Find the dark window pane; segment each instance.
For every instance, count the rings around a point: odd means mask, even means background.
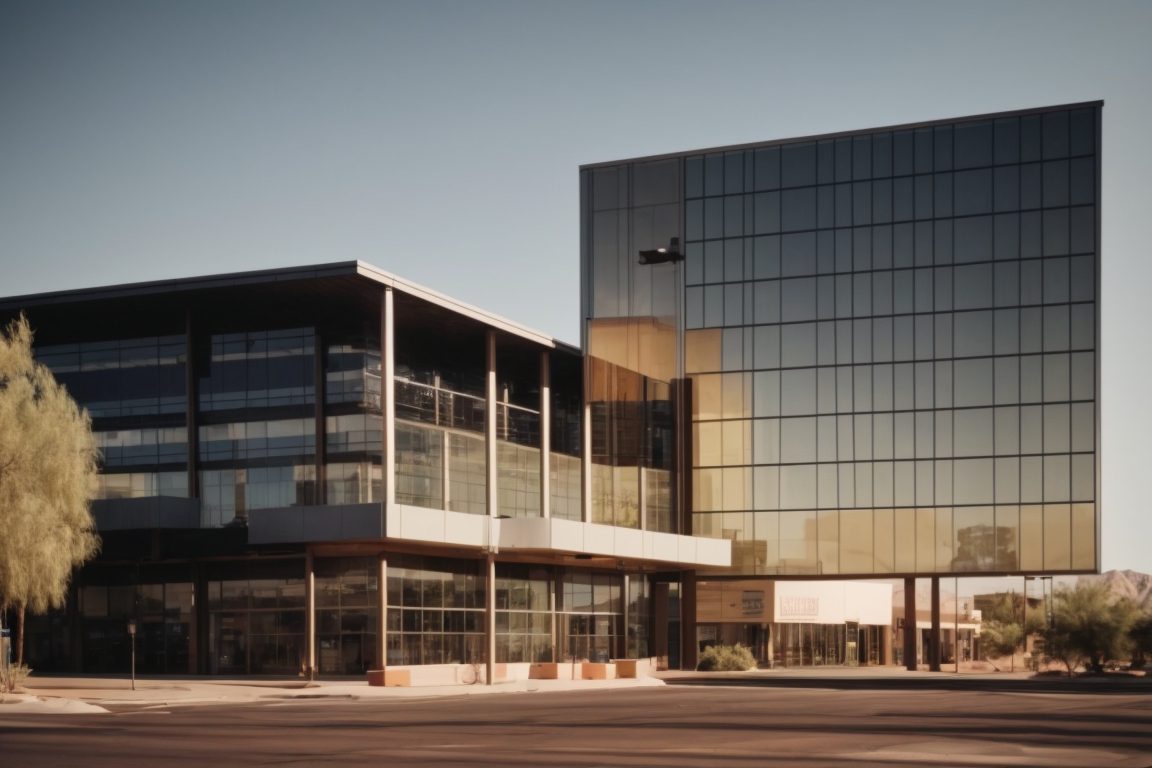
[[[816,268],[816,236],[814,232],[808,232],[784,235],[781,240],[782,246],[781,263],[782,275],[786,277],[815,274]]]
[[[993,185],[994,189],[994,208],[997,212],[1006,211],[1013,211],[1019,209],[1019,166],[1012,165],[995,169]]]
[[[1074,155],[1095,153],[1096,108],[1086,108],[1073,111],[1070,116],[1070,152]]]
[[[772,147],[755,150],[755,188],[760,190],[777,189],[780,185],[780,147]]]
[[[813,185],[816,181],[815,143],[785,145],[782,149],[782,186],[787,187]]]
[[[724,187],[723,180],[723,173],[724,169],[723,156],[718,154],[713,154],[705,157],[704,171],[705,185],[705,194],[709,196],[723,194]]]
[[[1066,157],[1069,151],[1069,116],[1066,111],[1046,113],[1043,117],[1043,159]]]
[[[853,209],[852,223],[856,226],[871,224],[872,208],[872,202],[871,198],[872,186],[870,182],[857,182],[852,185]]]
[[[946,125],[942,126],[937,126],[934,130],[934,152],[935,156],[934,165],[934,170],[939,171],[952,169],[952,139],[953,129],[951,125]]]
[[[988,213],[992,211],[992,173],[990,168],[970,171],[960,171],[955,174],[955,201],[954,205],[955,215],[959,216]],[[1010,169],[998,169],[1002,172]]]
[[[979,216],[971,218],[956,219],[954,223],[955,249],[954,262],[967,262],[993,260],[993,229],[991,216]]]
[[[1096,171],[1094,158],[1078,158],[1070,161],[1070,202],[1075,205],[1080,204],[1090,204],[1095,202],[1095,177]]]
[[[744,158],[744,152],[730,152],[725,154],[724,159],[724,189],[726,194],[733,194],[742,192],[744,188],[743,178]]]
[[[1070,276],[1071,296],[1071,301],[1092,301],[1095,297],[1095,266],[1094,259],[1090,256],[1078,256],[1071,259],[1070,266],[1071,272]]]
[[[959,357],[973,357],[993,354],[993,317],[990,311],[959,312],[954,315],[954,356]]]
[[[1041,239],[1042,226],[1041,211],[1032,211],[1020,214],[1020,258],[1031,258],[1038,257],[1042,254]]]
[[[871,136],[856,136],[853,140],[852,162],[853,166],[852,179],[857,180],[871,179],[872,175],[872,145]]]
[[[1016,259],[1020,257],[1020,218],[1018,214],[1002,214],[994,216],[993,251],[996,260]]]
[[[1095,211],[1094,206],[1071,208],[1070,225],[1070,253],[1090,253],[1096,251],[1095,238],[1096,230]]]
[[[915,129],[915,173],[929,173],[933,171],[932,132],[930,128]]]
[[[835,139],[835,181],[840,182],[850,181],[852,177],[852,140],[849,138]]]
[[[977,264],[956,267],[954,271],[955,293],[955,309],[968,309],[992,307],[992,264]]]
[[[1027,162],[1041,160],[1041,122],[1038,114],[1020,117],[1020,162]]]
[[[1069,238],[1070,234],[1069,225],[1069,210],[1065,209],[1043,210],[1043,255],[1048,256],[1065,255],[1069,253]]]
[[[1019,265],[1014,262],[996,264],[994,268],[994,304],[998,307],[1016,306],[1019,301]]]
[[[818,143],[817,148],[817,183],[822,185],[827,184],[831,184],[835,179],[834,142],[831,140],[826,140]]]
[[[993,135],[992,123],[986,122],[979,123],[967,123],[956,126],[954,137],[955,145],[955,160],[957,169],[992,165],[992,157]]]
[[[928,219],[933,217],[933,202],[932,198],[933,188],[933,177],[925,175],[915,177],[915,219]]]
[[[700,156],[692,156],[685,159],[685,196],[689,198],[702,196],[704,191],[703,170],[703,158]]]
[[[1069,301],[1069,260],[1065,258],[1054,258],[1043,261],[1043,297],[1044,303],[1062,303]]]
[[[995,145],[994,150],[994,160],[997,165],[1020,162],[1020,144],[1019,119],[1014,117],[998,119],[995,123],[994,136]]]
[[[888,133],[873,134],[872,140],[873,162],[872,176],[879,178],[892,175],[893,163],[893,157],[892,134]]]
[[[893,134],[893,172],[894,176],[909,175],[914,172],[914,135],[912,131],[900,131]]]
[[[815,278],[801,278],[781,281],[782,317],[783,322],[814,320],[816,316],[816,297],[815,292],[816,282]]]
[[[744,197],[740,195],[732,195],[724,198],[724,217],[723,236],[728,237],[738,237],[744,233],[744,223],[743,219],[744,209]]]
[[[908,221],[914,218],[914,181],[912,177],[905,177],[893,179],[893,221]]]
[[[1045,207],[1067,206],[1069,199],[1069,163],[1065,160],[1047,162],[1043,164],[1043,203]]]
[[[934,209],[936,217],[953,216],[953,173],[936,173],[934,177]]]
[[[1032,209],[1042,207],[1042,164],[1028,164],[1020,166],[1020,209]]]
[[[816,190],[812,186],[796,189],[790,189],[783,192],[782,199],[782,227],[784,231],[811,229],[816,227]]]

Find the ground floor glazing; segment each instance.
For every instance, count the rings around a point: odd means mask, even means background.
[[[387,666],[484,663],[488,647],[488,575],[486,559],[388,553],[365,556],[285,556],[144,565],[97,563],[80,572],[64,610],[26,620],[26,657],[30,666],[42,671],[113,673],[129,671],[132,648],[127,622],[136,620],[136,671],[143,674],[296,675],[312,666],[320,675],[358,675],[380,666],[380,609],[386,610],[384,646]],[[497,663],[678,656],[679,584],[676,577],[546,564],[495,562],[491,631]]]

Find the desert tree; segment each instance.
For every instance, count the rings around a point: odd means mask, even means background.
[[[73,570],[96,554],[99,544],[89,506],[98,457],[88,414],[79,407],[47,367],[35,361],[32,351],[33,330],[22,315],[0,332],[0,611],[16,613],[15,650],[18,664],[23,662],[24,612],[41,613],[64,604]]]
[[[1045,633],[1047,654],[1065,665],[1070,676],[1079,665],[1097,672],[1103,671],[1105,661],[1124,658],[1128,651],[1129,633],[1138,615],[1131,601],[1110,595],[1106,584],[1089,582],[1055,590],[1052,606],[1052,624]]]

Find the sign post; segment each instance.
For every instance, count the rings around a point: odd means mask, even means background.
[[[131,646],[131,690],[136,690],[135,679],[136,645],[136,637],[137,625],[135,619],[129,619],[127,627],[130,638]]]

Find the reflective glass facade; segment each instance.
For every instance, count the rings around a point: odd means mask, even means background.
[[[1098,567],[1098,489],[1099,147],[1100,105],[1092,104],[868,131],[587,167],[582,172],[586,339],[589,355],[691,383],[680,414],[689,435],[685,492],[693,532],[733,541],[733,574],[856,575],[1094,571]],[[640,251],[671,245],[674,256],[658,264],[641,264]]]

